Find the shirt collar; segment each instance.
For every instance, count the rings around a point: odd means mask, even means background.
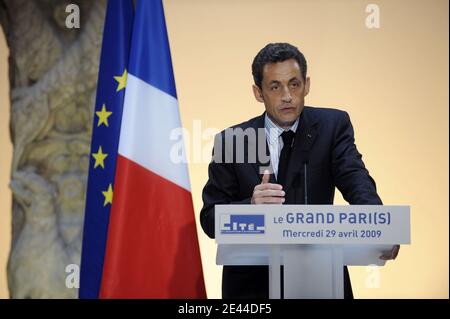
[[[266,136],[268,136],[268,142],[271,144],[279,141],[277,140],[280,136],[285,130],[273,122],[266,113],[265,116],[264,122],[265,126]],[[288,130],[290,130],[294,132],[295,133],[298,127],[299,122],[299,118],[297,118],[297,119],[294,123]]]

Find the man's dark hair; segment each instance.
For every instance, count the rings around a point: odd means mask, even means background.
[[[255,84],[260,88],[262,83],[264,66],[267,64],[285,61],[289,59],[294,59],[298,62],[303,80],[306,80],[307,67],[307,63],[305,58],[303,54],[298,50],[298,48],[288,43],[271,43],[262,48],[255,57],[252,64],[252,72]]]

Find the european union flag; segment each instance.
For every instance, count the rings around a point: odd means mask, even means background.
[[[109,0],[106,13],[104,28],[94,116],[91,147],[91,156],[87,189],[86,204],[84,225],[79,298],[98,298],[101,284],[106,243],[113,193],[113,189],[117,155],[127,74],[127,67],[130,49],[134,15],[133,0]]]

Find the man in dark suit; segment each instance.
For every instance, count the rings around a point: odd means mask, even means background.
[[[253,91],[257,101],[264,103],[266,111],[261,115],[224,131],[216,136],[213,159],[209,166],[209,179],[203,190],[203,207],[200,215],[202,228],[209,237],[214,238],[214,204],[333,204],[335,186],[341,191],[345,200],[351,204],[383,204],[377,193],[375,183],[369,174],[354,143],[354,133],[348,114],[343,111],[332,109],[305,107],[304,100],[310,89],[310,79],[307,75],[307,63],[302,53],[295,47],[286,43],[275,43],[266,45],[256,56],[251,67],[254,79]],[[222,293],[223,298],[268,298],[268,266],[223,266]],[[353,298],[348,272],[345,266],[344,273],[344,298]],[[379,258],[394,259],[398,252],[398,245]],[[266,147],[261,153],[261,146]]]

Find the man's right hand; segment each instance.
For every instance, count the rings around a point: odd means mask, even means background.
[[[269,183],[270,174],[268,170],[266,170],[263,175],[261,184],[256,185],[254,189],[252,198],[251,199],[251,204],[282,204],[285,200],[285,193],[282,189],[282,185]]]

